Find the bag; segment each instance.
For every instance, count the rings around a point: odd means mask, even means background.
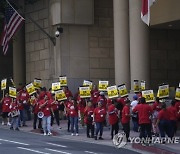
[[[19,116],[20,113],[19,110],[15,110],[11,112],[11,117],[15,117]]]
[[[94,122],[93,121],[93,119],[92,115],[88,115],[87,117],[87,121],[90,123]]]

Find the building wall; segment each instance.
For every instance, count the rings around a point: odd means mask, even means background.
[[[165,83],[169,83],[171,87],[172,86],[176,87],[180,81],[180,44],[179,46],[180,38],[180,30],[152,29],[151,28],[150,35],[150,43],[151,67],[151,87],[155,89],[156,89],[158,84]]]

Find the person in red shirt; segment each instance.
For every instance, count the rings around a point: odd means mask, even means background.
[[[50,127],[51,123],[51,113],[52,109],[51,106],[51,102],[52,101],[48,100],[48,96],[46,95],[45,94],[43,101],[42,99],[39,103],[39,107],[40,111],[42,111],[44,115],[42,119],[43,125],[44,136],[45,135],[52,135],[50,128],[51,126]]]
[[[176,100],[176,102],[175,106],[177,110],[178,114],[178,121],[180,121],[180,100]]]
[[[171,131],[171,136],[173,137],[175,135],[177,128],[177,120],[178,116],[177,109],[176,110],[175,105],[176,101],[174,100],[172,100],[171,105],[171,106],[167,108],[167,110],[169,113],[170,118],[169,116],[170,121]]]
[[[94,120],[96,124],[96,129],[95,140],[97,140],[98,133],[100,132],[99,139],[102,140],[104,139],[102,138],[103,132],[103,128],[104,122],[106,118],[106,111],[104,107],[103,108],[103,104],[104,102],[99,101],[98,104],[99,105],[95,108],[94,113],[94,117],[93,115],[94,119]]]
[[[102,106],[106,111],[107,107],[107,100],[105,96],[104,91],[103,93],[101,90],[100,95],[97,100],[97,103],[100,102],[102,103]]]
[[[37,119],[39,121],[38,126],[39,129],[42,129],[42,118],[38,118],[39,108],[39,96],[37,93],[35,98],[35,96],[31,96],[31,100],[33,102],[31,103],[33,110],[34,117],[33,122],[33,129],[37,129],[36,128]]]
[[[81,99],[79,95],[77,99],[78,109],[78,114],[80,118],[80,122],[82,126],[83,128],[84,126],[84,110],[86,106],[86,100],[82,98]]]
[[[129,141],[130,127],[130,101],[128,98],[126,101],[126,104],[123,108],[122,112],[122,116],[121,123],[122,123],[124,132],[125,132],[127,141]]]
[[[67,98],[72,97],[73,97],[72,93],[69,89],[68,86],[65,86],[64,88],[63,86],[63,90]]]
[[[2,121],[2,125],[5,125],[5,121],[7,120],[7,125],[11,125],[9,121],[9,116],[8,115],[10,111],[10,108],[9,108],[12,101],[12,99],[10,98],[8,93],[6,93],[4,98],[1,100],[2,110],[2,119],[3,117]]]
[[[78,133],[79,129],[78,131],[78,109],[77,102],[76,101],[72,99],[72,103],[69,108],[69,115],[70,119],[71,131],[71,135],[74,136],[74,128],[75,126],[76,136],[80,135]]]
[[[86,108],[84,110],[84,114],[85,118],[84,116],[84,121],[87,126],[86,131],[87,137],[90,138],[90,135],[89,134],[91,129],[91,138],[94,138],[94,130],[93,117],[94,109],[93,105],[91,101],[90,100],[87,104]]]
[[[140,97],[142,98],[139,98],[139,101],[141,104],[136,105],[134,109],[131,111],[136,112],[138,112],[139,123],[140,127],[140,138],[146,138],[146,132],[147,134],[147,135],[150,139],[151,137],[151,124],[150,115],[151,115],[153,111],[151,107],[147,104],[146,105],[146,101],[144,97]],[[145,144],[143,143],[142,143],[143,145]]]
[[[57,125],[58,125],[59,129],[61,129],[60,125],[59,110],[59,105],[58,101],[55,100],[55,94],[52,94],[51,99],[50,98],[51,105],[53,112],[51,112],[51,127],[53,125],[54,119],[55,117],[56,121]]]
[[[14,130],[13,126],[14,126],[15,123],[15,130],[19,131],[18,125],[19,113],[20,115],[19,110],[17,99],[14,99],[14,97],[10,105],[10,115],[12,119],[11,118],[11,123],[10,130]]]
[[[99,97],[99,93],[98,89],[96,85],[93,85],[93,88],[91,92],[91,99],[94,107],[96,107],[98,98]]]
[[[161,137],[165,137],[165,133],[166,135],[167,133],[168,137],[171,137],[171,132],[170,119],[170,115],[167,109],[166,108],[166,103],[164,103],[166,102],[162,103],[162,109],[158,114],[158,119],[156,124],[156,128],[158,126],[159,128]]]
[[[109,123],[111,126],[111,139],[113,139],[114,133],[115,131],[115,135],[118,133],[119,129],[118,121],[119,121],[118,115],[118,111],[114,104],[114,101],[116,100],[111,100],[111,103],[108,107],[108,116],[109,114],[108,119]]]

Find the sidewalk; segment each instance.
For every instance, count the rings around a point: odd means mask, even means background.
[[[71,132],[67,132],[67,122],[66,120],[62,120],[61,119],[60,124],[62,128],[60,130],[56,124],[53,125],[52,130],[53,136],[60,138],[62,138],[77,141],[75,140],[79,140],[85,142],[98,144],[110,146],[114,146],[111,139],[110,132],[110,128],[108,127],[104,127],[104,131],[103,136],[104,140],[95,140],[91,138],[87,138],[86,135],[86,128],[79,125],[79,136],[71,136]],[[145,146],[145,147],[139,144],[134,144],[136,143],[130,144],[132,143],[127,143],[127,144],[124,148],[128,149],[142,153],[146,153],[169,154],[179,154],[180,152],[180,144],[164,144],[166,145],[156,144],[155,145],[148,147],[150,146]],[[35,133],[42,134],[40,130],[39,129],[33,130],[32,123],[34,122],[30,121],[28,121],[25,123],[29,126],[25,127],[20,127],[20,131]],[[132,131],[130,133],[131,138],[132,137],[138,137],[139,135],[140,134]],[[9,127],[0,125],[0,129],[1,128],[9,129]],[[180,135],[180,130],[177,134],[178,138]],[[120,132],[123,132],[121,128],[120,127]]]

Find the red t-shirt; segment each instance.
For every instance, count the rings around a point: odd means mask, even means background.
[[[47,91],[46,94],[49,100],[52,99],[52,96],[50,91]]]
[[[107,102],[107,103],[108,108],[111,104],[112,106],[112,99],[109,99],[108,97]]]
[[[78,117],[78,107],[75,107],[74,104],[71,104],[69,110],[69,116],[72,117]]]
[[[73,103],[69,101],[66,101],[65,105],[66,109],[66,115],[69,116],[69,111],[70,107]]]
[[[38,103],[37,99],[34,99],[32,103],[33,107],[33,113],[36,114],[39,112],[39,101]]]
[[[171,120],[175,120],[176,122],[178,114],[177,112],[177,108],[176,110],[175,106],[171,106],[167,108],[167,110],[169,114],[169,119]]]
[[[13,100],[9,97],[5,97],[4,99],[3,97],[2,104],[2,112],[10,112],[10,108],[9,108],[12,101]]]
[[[151,123],[150,118],[149,118],[153,111],[151,107],[147,104],[138,104],[138,106],[137,104],[133,110],[133,112],[138,112],[139,124],[147,124]]]
[[[162,107],[161,103],[156,102],[152,105],[152,109],[158,111],[162,110],[161,109],[161,105]]]
[[[162,109],[158,114],[158,119],[161,120],[170,120],[170,115],[168,111],[169,110],[166,110]]]
[[[66,91],[65,89],[65,94],[67,98],[72,97],[73,97],[72,92],[71,91],[67,89]]]
[[[41,91],[39,97],[40,100],[43,100],[46,94],[46,92],[45,91]]]
[[[94,107],[97,103],[97,102],[99,95],[99,91],[97,90],[92,90],[91,93],[91,97]]]
[[[86,107],[84,110],[84,114],[85,118],[84,116],[84,121],[86,124],[90,124],[93,123],[88,121],[88,116],[91,116],[93,119],[94,107]]]
[[[59,109],[59,104],[57,100],[54,104],[53,102],[55,101],[52,99],[48,100],[50,101],[52,109],[54,110],[52,111],[55,111]],[[52,105],[52,103],[53,103],[53,104]]]
[[[26,101],[27,102],[29,98],[29,95],[27,91],[22,91],[20,94],[20,100],[22,101]]]
[[[80,98],[80,97],[79,95],[77,99],[78,103],[78,111],[79,109],[80,113],[84,113],[84,110],[86,106],[86,104],[85,100]]]
[[[108,112],[109,118],[108,116],[109,124],[112,125],[118,122],[118,111],[115,107],[114,104],[112,104],[108,106]]]
[[[180,101],[176,101],[176,102],[175,106],[178,112],[180,111]]]
[[[50,116],[51,114],[51,102],[52,101],[48,100],[46,105],[43,107],[39,109],[44,113],[44,116]],[[39,106],[40,106],[45,103],[45,100],[44,99],[39,102]]]
[[[16,99],[15,102],[11,103],[10,108],[11,113],[13,111],[15,111],[19,109],[18,104]]]
[[[130,121],[130,115],[129,117],[130,111],[130,107],[125,105],[122,111],[122,119],[121,120],[122,124],[129,123]],[[128,117],[127,115],[128,113]]]
[[[94,118],[95,122],[104,122],[105,120],[106,115],[106,111],[104,107],[99,108],[101,107],[97,107],[96,109],[95,107],[94,114],[95,117]]]

